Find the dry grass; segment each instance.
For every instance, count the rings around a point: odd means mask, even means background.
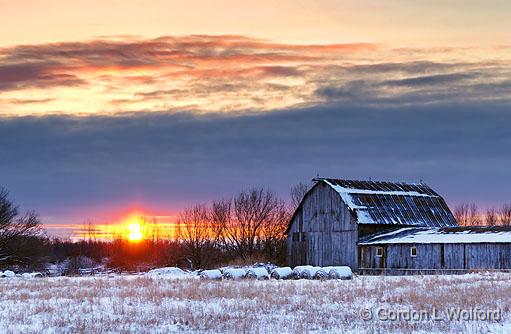
[[[51,278],[24,280],[16,279],[0,281],[0,333],[133,333],[164,333],[180,331],[207,332],[265,333],[328,332],[364,333],[399,332],[448,333],[511,332],[511,320],[508,315],[511,311],[511,274],[474,274],[459,276],[392,277],[358,277],[351,281],[204,281],[193,279],[171,280],[172,279],[129,276],[106,278]],[[382,307],[394,309],[409,307],[416,310],[436,308],[459,307],[501,308],[504,316],[501,322],[488,322],[428,321],[414,322],[362,321],[359,310],[366,306],[374,308]]]

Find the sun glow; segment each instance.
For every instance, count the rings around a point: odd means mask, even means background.
[[[109,218],[110,222],[95,224],[91,222],[86,223],[80,226],[77,231],[76,225],[69,225],[68,229],[76,230],[71,239],[76,240],[93,239],[106,241],[119,240],[125,240],[135,243],[149,239],[153,240],[160,239],[175,239],[177,235],[176,215],[162,214],[157,215],[140,210],[134,211],[126,211]],[[61,230],[63,225],[58,225]]]
[[[126,239],[132,242],[136,242],[140,241],[144,239],[144,227],[143,229],[144,222],[141,214],[133,213],[128,218],[124,220],[124,225],[125,229],[123,234]]]
[[[127,228],[128,228],[128,240],[135,242],[140,241],[143,239],[142,229],[140,223],[138,222],[133,222],[135,223],[130,223]]]

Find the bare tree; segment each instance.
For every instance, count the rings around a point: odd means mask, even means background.
[[[235,196],[231,203],[225,200],[213,203],[213,225],[216,226],[217,234],[222,242],[224,248],[228,250],[232,256],[246,258],[252,256],[255,252],[260,250],[271,241],[282,238],[288,216],[284,201],[280,200],[272,191],[261,188],[255,188],[242,192]]]
[[[454,213],[455,218],[460,226],[471,226],[480,225],[481,221],[479,216],[477,204],[473,203],[463,203],[456,207]]]
[[[279,202],[272,211],[272,216],[262,227],[258,239],[260,244],[260,248],[267,259],[277,259],[278,254],[284,255],[286,249],[282,249],[285,245],[285,232],[291,216],[291,213],[283,202]],[[279,260],[285,260],[284,258]]]
[[[237,233],[234,231],[230,231],[235,227],[232,221],[232,207],[231,200],[222,199],[222,200],[213,201],[211,208],[211,223],[213,236],[218,243],[232,255],[233,249],[237,247],[231,237],[231,235],[235,235]]]
[[[494,208],[490,208],[486,210],[485,218],[485,222],[487,226],[494,226],[498,224],[498,220],[499,216],[496,209]]]
[[[511,226],[511,204],[504,204],[500,210],[499,215],[499,221],[501,225],[507,226]]]
[[[18,208],[8,197],[8,193],[4,188],[0,188],[0,263],[23,263],[28,260],[24,255],[23,248],[27,239],[41,236],[42,230],[40,221],[35,212],[31,211],[21,215]]]
[[[295,210],[300,204],[303,198],[308,191],[310,187],[305,184],[306,183],[300,182],[292,187],[290,193],[291,200],[292,210]]]
[[[165,231],[158,221],[157,217],[151,217],[144,216],[140,217],[141,227],[144,233],[145,239],[150,241],[153,243],[157,243],[163,239],[168,237],[168,231]]]
[[[80,228],[81,234],[82,232],[82,237],[90,242],[98,238],[99,233],[99,229],[91,220],[87,220]]]
[[[186,255],[190,261],[192,268],[203,268],[207,266],[212,254],[211,251],[214,245],[214,240],[211,225],[211,221],[209,211],[206,205],[198,204],[192,207],[187,208],[182,212],[177,220],[178,236],[184,247]]]

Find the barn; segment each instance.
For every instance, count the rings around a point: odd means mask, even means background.
[[[472,270],[505,269],[511,269],[511,227],[505,226],[491,226],[486,227],[461,227],[439,228],[403,228],[387,233],[382,233],[364,238],[358,241],[359,251],[359,272],[373,274],[385,273],[389,274],[438,273],[461,273]]]
[[[442,270],[503,269],[511,268],[509,261],[511,257],[511,231],[502,227],[463,228],[459,226],[443,198],[424,183],[405,183],[349,180],[325,178],[317,178],[313,187],[306,193],[291,219],[287,229],[287,251],[289,265],[294,266],[308,264],[317,266],[345,265],[360,273],[378,273],[384,271],[389,273],[438,271]]]

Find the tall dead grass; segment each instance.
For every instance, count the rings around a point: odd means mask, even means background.
[[[324,331],[371,333],[393,332],[412,333],[417,331],[453,333],[483,331],[489,328],[498,328],[504,323],[511,327],[509,316],[511,301],[511,275],[495,273],[457,276],[359,277],[351,281],[209,281],[191,279],[172,280],[163,278],[139,277],[89,278],[51,278],[24,280],[0,280],[0,333],[130,333],[134,332],[163,333],[182,331],[209,332],[269,333]],[[504,316],[502,323],[475,322],[404,322],[362,321],[359,310],[365,306],[374,307],[425,309],[455,307],[501,308]]]

